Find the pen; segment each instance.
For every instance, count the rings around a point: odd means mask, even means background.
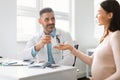
[[[30,64],[33,64],[34,62],[35,61],[31,61]]]
[[[10,65],[17,64],[17,62],[7,62],[2,64],[5,66],[9,66]]]

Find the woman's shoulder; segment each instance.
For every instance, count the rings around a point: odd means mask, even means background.
[[[113,43],[117,41],[120,41],[120,31],[114,31],[116,32],[112,32],[111,36],[110,41]]]
[[[120,31],[115,31],[114,33],[113,31],[111,36],[112,38],[119,37],[120,37]]]

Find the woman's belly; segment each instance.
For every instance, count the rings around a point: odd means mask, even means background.
[[[115,69],[113,65],[108,65],[107,63],[107,65],[102,63],[102,64],[98,62],[93,62],[92,67],[92,76],[94,80],[104,80],[114,73],[115,71]]]
[[[114,73],[116,69],[115,66],[115,64],[113,54],[111,47],[109,43],[109,41],[107,41],[102,43],[95,49],[94,56],[92,64],[92,75],[94,79],[95,80],[104,80]]]

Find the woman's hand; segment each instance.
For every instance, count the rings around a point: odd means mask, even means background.
[[[68,50],[72,51],[73,49],[73,47],[69,44],[61,44],[57,46],[54,46],[54,48],[56,48],[60,50]]]

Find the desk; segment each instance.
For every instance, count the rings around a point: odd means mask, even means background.
[[[0,66],[0,80],[77,80],[76,72],[76,68],[68,66],[62,66],[55,68],[47,68],[43,69],[39,68],[30,68],[27,66]]]

